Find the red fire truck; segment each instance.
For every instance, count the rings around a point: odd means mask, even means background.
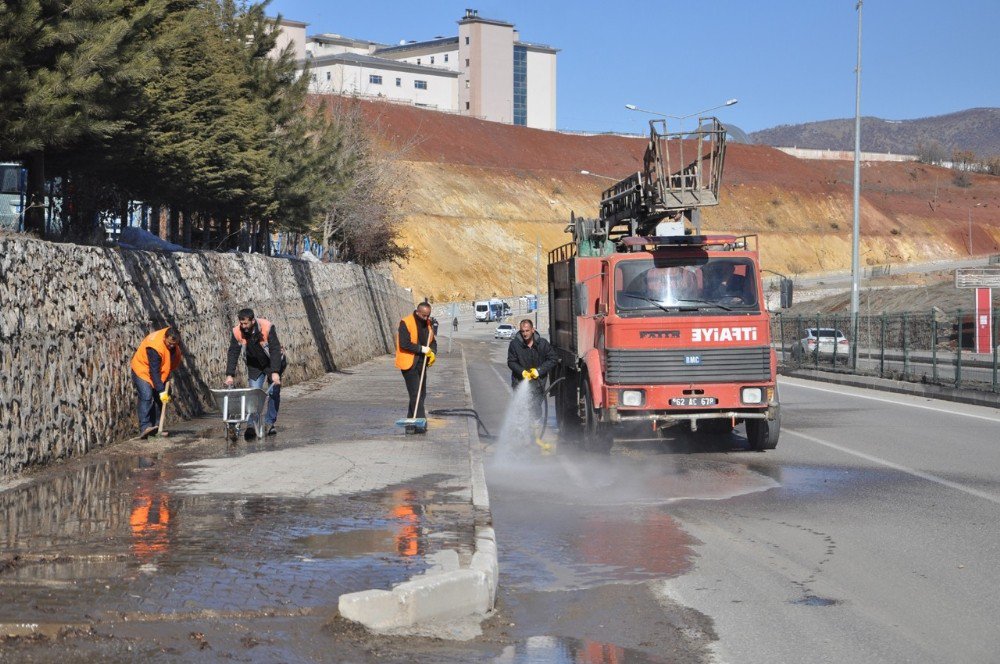
[[[776,381],[777,360],[772,349],[755,236],[701,235],[700,210],[717,203],[725,152],[725,129],[716,118],[702,118],[696,133],[668,134],[663,120],[652,120],[643,169],[603,192],[599,219],[572,218],[568,229],[574,240],[549,253],[548,271],[550,336],[560,360],[554,391],[557,420],[566,440],[581,440],[586,448],[602,452],[611,448],[615,427],[631,422],[648,422],[654,430],[679,423],[701,433],[724,434],[743,422],[751,450],[776,448],[780,427],[780,409]]]

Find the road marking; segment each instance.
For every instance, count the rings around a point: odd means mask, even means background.
[[[510,394],[513,394],[513,389],[510,384],[509,380],[504,378],[504,376],[500,373],[496,367],[491,361],[489,366],[497,376]]]
[[[781,433],[794,435],[814,443],[888,467],[905,473],[988,501],[1000,505],[1000,496],[988,493],[948,480],[944,478],[858,451],[796,431],[783,427]]]
[[[787,384],[808,389],[842,395],[847,395],[859,398],[864,399],[938,412],[967,417],[1000,423],[1000,417],[993,417],[968,413],[959,412],[954,410],[919,404],[908,403],[904,401],[860,394],[853,392],[846,393],[842,391],[808,385],[800,382],[786,382],[790,379],[782,378],[782,381]],[[843,386],[858,389],[866,389],[852,386]],[[923,398],[916,395],[900,395],[903,396],[917,396],[917,398]]]

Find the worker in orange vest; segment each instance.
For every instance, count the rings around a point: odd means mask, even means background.
[[[436,358],[437,344],[431,317],[431,304],[422,301],[412,314],[401,319],[397,332],[395,366],[401,370],[409,395],[407,418],[425,418],[424,404],[426,395],[426,384],[427,378],[423,363],[426,357],[427,367],[432,366]],[[421,394],[417,404],[417,393]],[[426,430],[415,429],[421,433]],[[423,383],[421,386],[421,376],[423,376]]]
[[[140,437],[144,439],[157,431],[161,407],[172,400],[164,386],[171,374],[179,365],[182,357],[180,332],[175,328],[167,327],[156,331],[145,337],[131,359],[131,376],[138,393],[138,415],[140,430]]]
[[[269,385],[266,389],[269,397],[265,421],[265,435],[273,435],[277,433],[275,426],[280,404],[281,374],[284,370],[285,364],[280,342],[277,335],[276,326],[264,318],[256,319],[253,309],[245,308],[237,313],[238,325],[233,328],[228,349],[225,385],[232,388],[240,355],[244,353],[248,376],[248,387],[263,389],[266,381]],[[245,431],[245,439],[250,440],[255,437],[254,417]]]

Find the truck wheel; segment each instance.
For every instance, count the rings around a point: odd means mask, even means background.
[[[610,424],[599,421],[597,412],[593,404],[589,381],[584,381],[582,388],[585,401],[586,415],[586,420],[584,424],[583,439],[585,450],[601,454],[607,454],[613,446],[613,439]]]
[[[747,437],[750,449],[755,451],[759,451],[775,449],[777,445],[780,431],[780,416],[773,420],[768,420],[754,419],[745,421]]]
[[[558,385],[555,395],[556,417],[559,431],[560,443],[575,445],[579,443],[581,427],[577,405],[576,377],[574,372],[567,372],[563,381]]]

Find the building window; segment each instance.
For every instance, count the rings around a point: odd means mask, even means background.
[[[431,56],[430,60],[430,64],[434,64],[435,62],[435,57],[433,56]]]
[[[332,72],[328,71],[326,73],[326,80],[329,81],[332,79]]]
[[[396,87],[401,87],[401,78],[397,77],[395,80],[395,83]]]
[[[465,59],[465,66],[468,68],[470,65],[470,61],[467,57],[467,59]]]
[[[415,89],[426,90],[427,88],[427,81],[423,80],[416,80],[415,79],[414,84]]]
[[[444,54],[444,62],[446,62],[446,64],[449,60],[449,54]]]
[[[468,89],[470,88],[470,82],[467,78],[465,81],[465,88]]]
[[[465,108],[466,110],[470,110],[470,102],[466,101],[468,102],[465,102]]]
[[[527,50],[523,47],[515,46],[513,53],[513,125],[526,126],[527,114]]]
[[[417,58],[416,63],[418,65],[422,64],[421,63],[421,59],[419,58]]]
[[[371,74],[369,77],[369,83],[373,85],[381,85],[383,81],[382,80],[382,76],[380,75]]]
[[[312,75],[311,73],[311,79],[313,82],[317,82],[317,76],[314,72]]]
[[[469,45],[470,41],[470,39],[467,35],[465,38],[465,44],[468,45]]]

